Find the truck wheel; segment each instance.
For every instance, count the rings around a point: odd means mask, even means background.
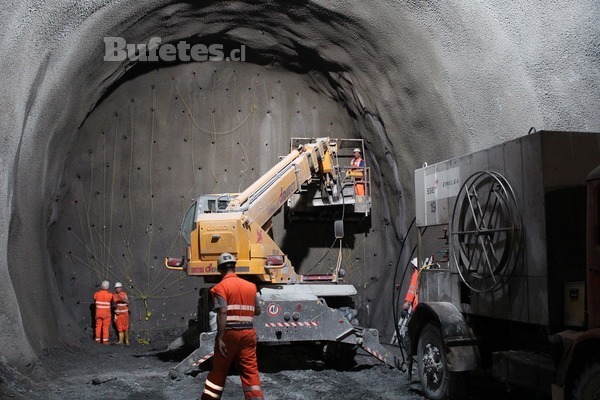
[[[573,400],[600,400],[600,361],[596,361],[587,365],[575,383],[574,387],[573,396]]]
[[[434,400],[443,400],[464,398],[464,383],[465,373],[458,373],[449,371],[447,367],[445,352],[440,330],[436,325],[429,323],[423,328],[418,340],[417,355],[418,369],[422,387],[427,398]]]

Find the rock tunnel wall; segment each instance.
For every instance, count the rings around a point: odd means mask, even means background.
[[[288,73],[280,68],[246,63],[207,62],[158,69],[126,81],[94,109],[78,132],[67,159],[56,201],[56,218],[50,222],[49,251],[65,306],[91,336],[90,297],[102,279],[123,282],[131,298],[132,331],[136,337],[149,339],[159,333],[178,336],[196,316],[199,280],[179,272],[168,271],[163,265],[164,257],[185,255],[185,244],[179,236],[179,225],[192,200],[199,194],[212,193],[241,192],[278,162],[278,157],[290,152],[290,137],[312,137],[316,135],[349,138],[357,135],[355,124],[341,104],[311,89],[313,76]],[[330,247],[333,227],[330,221],[327,235],[320,235],[320,228],[313,227],[311,238],[288,239],[289,255],[311,245],[323,248],[320,255],[306,254],[293,262],[298,268],[307,263],[315,264]],[[349,266],[364,258],[361,251],[370,246],[354,244],[346,249]],[[275,220],[274,235],[279,243],[286,242],[282,215]],[[338,255],[334,251],[313,273],[329,271]],[[360,273],[355,267],[348,276]]]
[[[76,211],[98,203],[96,211],[84,213],[99,224],[108,216],[122,223],[107,243],[104,231],[92,232],[88,238],[101,238],[99,258],[146,271],[176,240],[171,215],[180,215],[190,191],[241,185],[287,149],[284,127],[314,136],[332,132],[364,138],[374,173],[375,204],[372,233],[362,258],[376,259],[369,271],[355,276],[367,324],[391,333],[389,280],[395,266],[400,242],[413,216],[412,172],[425,161],[434,162],[525,134],[529,128],[600,131],[599,96],[600,27],[596,1],[484,2],[358,2],[330,0],[291,5],[286,2],[206,2],[198,6],[187,2],[153,1],[120,2],[8,1],[0,12],[2,58],[0,180],[2,184],[0,216],[0,339],[15,346],[2,346],[2,360],[23,367],[45,348],[89,337],[84,307],[107,262],[88,267],[89,259],[70,257],[90,244],[80,227]],[[140,64],[103,61],[105,36],[122,36],[130,43],[147,43],[151,36],[161,37],[163,42],[189,39],[247,45],[248,65],[232,67],[182,65],[142,73]],[[151,318],[139,329],[150,332],[159,323],[174,328],[189,316],[185,310],[172,311],[160,294],[167,283],[176,302],[190,302],[193,283],[156,271],[156,281],[140,293],[153,293]],[[234,77],[252,92],[272,93],[280,79],[284,99],[263,99],[251,116],[259,117],[245,155],[237,141],[200,135],[200,126],[214,133],[236,127],[237,114],[250,113],[247,97],[223,92]],[[182,142],[196,129],[199,146],[226,162],[217,165],[198,155],[162,163],[172,149],[183,153],[192,146]],[[129,253],[116,242],[127,232],[144,252]],[[193,86],[176,84],[204,80],[203,90],[217,95],[208,103]],[[180,182],[172,198],[156,188]],[[155,118],[148,110],[151,98],[158,102]],[[127,70],[140,72],[134,79],[122,79]],[[248,141],[248,132],[240,129],[239,137]],[[258,150],[268,143],[275,151]],[[150,236],[161,248],[149,246]],[[219,104],[213,116],[209,104]],[[155,88],[147,85],[159,75]],[[281,120],[280,127],[273,122],[276,114]],[[197,116],[195,124],[185,111]],[[230,102],[239,98],[240,108]]]

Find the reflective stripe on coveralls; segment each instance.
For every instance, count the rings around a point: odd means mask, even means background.
[[[203,393],[203,397],[205,393],[206,394],[211,397],[216,399],[220,399],[222,395],[224,388],[224,387],[216,385],[211,382],[207,379],[205,382],[205,388]]]
[[[109,309],[110,307],[110,302],[96,301],[96,308],[99,309]]]
[[[353,168],[357,168],[362,167],[361,162],[363,161],[361,157],[357,158],[353,158],[351,161],[351,167]]]
[[[260,386],[250,386],[246,387],[243,387],[245,400],[264,400],[264,398],[262,395],[262,390]],[[252,397],[254,395],[251,393],[261,393],[261,395],[260,396]]]
[[[254,318],[254,312],[255,308],[254,303],[252,305],[242,304],[232,304],[229,302],[234,301],[238,302],[241,300],[233,300],[233,295],[231,299],[226,299],[227,303],[227,319],[227,325],[226,325],[228,329],[240,329],[251,328],[253,327],[252,323]],[[252,301],[255,301],[254,298],[256,291],[252,297]]]

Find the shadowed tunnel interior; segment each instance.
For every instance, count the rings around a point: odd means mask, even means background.
[[[202,193],[236,192],[245,188],[289,151],[291,137],[332,137],[365,139],[367,162],[372,169],[373,212],[368,230],[351,231],[343,251],[347,280],[358,288],[357,305],[361,324],[378,328],[386,341],[392,334],[391,283],[402,239],[414,215],[413,170],[426,162],[435,162],[524,135],[529,128],[599,131],[600,34],[595,1],[572,2],[567,8],[562,2],[545,1],[524,7],[508,2],[481,3],[412,1],[376,3],[333,1],[204,2],[146,1],[127,2],[93,1],[85,3],[14,1],[2,10],[2,84],[0,90],[2,117],[0,244],[0,339],[15,346],[2,346],[2,361],[19,367],[33,362],[45,348],[92,338],[90,311],[93,293],[102,279],[124,282],[132,296],[132,329],[136,338],[152,340],[157,335],[178,336],[195,316],[198,282],[163,267],[163,257],[181,255],[178,227],[191,199]],[[226,50],[245,47],[245,62],[162,63],[103,61],[106,37],[122,37],[129,43],[142,44],[157,36],[165,43],[223,44]],[[329,249],[334,226],[324,223],[286,234],[281,217],[275,225],[275,235],[301,272],[327,272],[338,256]],[[311,229],[321,234],[304,240]]]

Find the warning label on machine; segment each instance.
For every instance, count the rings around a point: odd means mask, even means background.
[[[417,226],[435,225],[448,223],[448,199],[458,195],[461,186],[460,171],[459,167],[448,168],[446,163],[435,164],[415,171],[416,194],[416,208]]]
[[[425,173],[425,201],[428,202],[451,197],[457,196],[460,188],[460,183],[459,168],[456,167],[451,169],[443,171],[437,171],[433,169],[430,174]]]

